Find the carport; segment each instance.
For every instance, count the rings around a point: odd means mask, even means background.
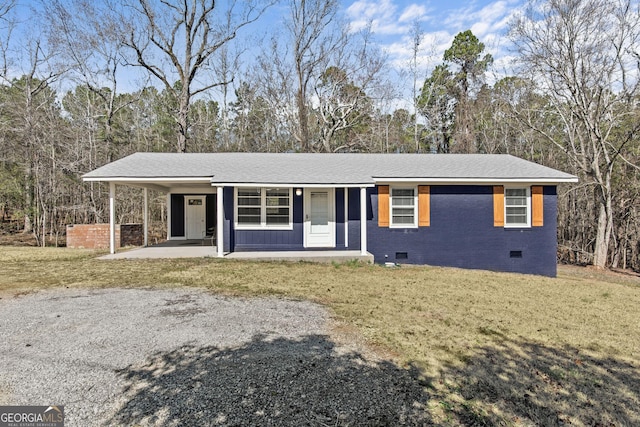
[[[223,245],[212,246],[212,242],[223,242],[222,227],[216,227],[223,221],[222,196],[222,187],[212,186],[213,166],[200,156],[186,156],[173,158],[171,162],[152,162],[145,158],[140,161],[124,162],[115,162],[83,176],[84,182],[104,182],[109,184],[109,248],[112,255],[116,255],[116,191],[118,186],[126,186],[142,189],[143,205],[143,244],[145,248],[149,247],[148,235],[149,223],[149,190],[154,190],[165,194],[167,198],[167,237],[170,242],[154,246],[151,252],[140,251],[136,257],[156,258],[160,253],[168,251],[174,257],[181,256],[179,250],[185,253],[208,251],[205,256],[224,256]],[[177,219],[180,223],[182,236],[176,237],[172,230],[172,216],[179,213],[182,217]],[[210,236],[208,248],[196,248],[207,235]],[[207,211],[209,207],[216,213],[214,218],[207,218]],[[133,257],[133,252],[128,251],[126,257]],[[208,253],[215,249],[214,255]],[[193,211],[193,217],[188,216]],[[217,206],[208,206],[209,203]],[[211,236],[210,231],[216,234]]]

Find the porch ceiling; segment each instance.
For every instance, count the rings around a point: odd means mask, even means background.
[[[200,188],[208,192],[212,192],[211,177],[186,179],[184,178],[132,178],[123,178],[115,177],[113,178],[91,179],[85,179],[85,181],[104,182],[112,182],[119,185],[141,188],[159,191],[166,193],[177,190],[184,189],[189,189]]]

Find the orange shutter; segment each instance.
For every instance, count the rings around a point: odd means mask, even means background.
[[[504,215],[504,186],[493,186],[493,195],[494,217],[494,227],[503,227],[505,222]]]
[[[427,227],[430,226],[430,186],[420,185],[418,188],[418,226],[423,226]]]
[[[543,226],[544,222],[543,217],[544,217],[543,202],[543,186],[531,186],[532,212],[532,226]]]
[[[378,227],[389,227],[389,186],[378,186]]]

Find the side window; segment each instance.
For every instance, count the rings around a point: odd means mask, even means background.
[[[529,227],[531,215],[530,208],[530,194],[528,188],[505,188],[504,192],[505,224],[506,227]]]
[[[390,207],[391,215],[390,227],[402,227],[406,228],[417,227],[417,199],[416,188],[393,188],[392,186],[390,193]]]

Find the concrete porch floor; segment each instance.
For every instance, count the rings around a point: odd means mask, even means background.
[[[210,239],[198,240],[172,240],[151,246],[131,249],[102,256],[98,259],[104,260],[123,259],[156,259],[217,257],[217,248],[211,245]],[[226,259],[240,259],[262,261],[298,261],[321,262],[343,262],[356,260],[373,263],[373,254],[361,255],[360,251],[318,250],[320,251],[280,251],[258,252],[236,252],[224,254]]]

